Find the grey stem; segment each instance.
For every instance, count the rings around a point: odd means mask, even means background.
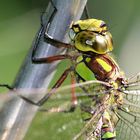
[[[29,127],[31,122],[37,111],[38,107],[37,107],[26,102],[21,99],[17,96],[13,96],[16,98],[11,98],[4,106],[1,110],[0,115],[0,140],[19,140],[23,139]],[[31,54],[34,43],[33,43],[32,47],[29,52],[25,59],[25,60],[20,70],[14,83],[14,87],[17,89],[26,89],[43,88],[47,89],[48,86],[52,78],[54,73],[51,72],[56,68],[57,64],[58,63],[48,64],[32,64],[31,59]],[[68,40],[66,33],[69,27],[70,23],[74,20],[78,20],[81,16],[85,7],[87,0],[54,0],[54,4],[55,4],[57,8],[57,12],[51,23],[49,27],[49,35],[53,36],[56,39],[67,42]],[[36,56],[40,57],[43,56],[51,56],[57,53],[61,53],[59,52],[61,51],[52,46],[44,42],[43,37],[42,37],[39,42]],[[53,8],[51,4],[49,2],[49,5],[47,9],[47,14],[44,14],[43,18],[43,22],[46,23],[51,15]],[[40,98],[37,95],[36,99]]]

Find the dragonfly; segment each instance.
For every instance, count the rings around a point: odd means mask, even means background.
[[[121,133],[126,130],[119,130],[119,128],[125,128],[129,127],[132,131],[131,133],[125,134],[123,139],[133,138],[138,139],[140,138],[139,133],[139,107],[139,92],[137,91],[140,81],[140,73],[130,78],[126,78],[124,74],[119,67],[117,63],[113,58],[110,53],[113,49],[113,43],[111,33],[108,31],[106,23],[104,21],[96,19],[86,19],[84,20],[80,20],[75,22],[70,25],[70,32],[71,44],[68,44],[55,39],[53,37],[49,36],[47,32],[45,34],[45,38],[46,42],[58,48],[64,48],[67,50],[65,54],[62,54],[54,56],[40,58],[36,58],[35,55],[36,50],[34,48],[32,59],[33,63],[51,63],[55,61],[66,59],[70,60],[72,65],[64,71],[64,72],[57,81],[49,92],[40,100],[36,102],[24,96],[20,95],[21,98],[27,102],[34,105],[41,106],[52,96],[65,80],[69,74],[70,76],[71,74],[72,82],[74,82],[74,76],[78,84],[84,91],[86,96],[93,101],[86,103],[83,102],[81,105],[81,110],[91,115],[91,117],[79,134],[74,137],[74,140],[81,139],[93,139],[110,140],[121,139],[123,138],[119,138]],[[76,97],[73,92],[72,99],[73,104],[69,111],[73,111],[75,108],[77,103],[76,101]],[[64,111],[60,107],[58,112]],[[86,84],[86,82],[91,82],[90,84]],[[90,104],[89,106],[86,104]]]
[[[69,35],[71,40],[70,44],[62,42],[48,35],[47,30],[44,36],[45,41],[50,44],[58,48],[65,48],[66,50],[65,54],[61,54],[53,56],[38,58],[35,56],[37,49],[38,41],[33,49],[31,60],[32,59],[33,64],[52,63],[56,61],[67,59],[70,60],[71,64],[63,73],[57,81],[49,92],[42,98],[37,102],[30,99],[22,95],[19,95],[23,100],[33,105],[40,106],[44,105],[53,94],[57,91],[68,76],[70,74],[72,81],[72,104],[68,110],[66,110],[61,107],[60,106],[57,110],[53,109],[47,111],[54,112],[73,112],[77,106],[77,100],[78,96],[75,95],[75,87],[79,87],[83,90],[84,94],[83,98],[88,100],[86,101],[82,100],[80,104],[80,108],[83,112],[87,113],[89,117],[85,121],[85,125],[78,134],[74,136],[74,140],[82,139],[91,140],[108,140],[125,139],[123,140],[132,139],[139,139],[140,137],[139,131],[140,131],[139,125],[140,123],[140,109],[139,102],[140,94],[139,90],[140,78],[140,74],[138,74],[129,78],[126,78],[124,72],[120,68],[117,63],[114,59],[111,54],[113,47],[112,35],[108,30],[106,23],[104,21],[97,19],[86,19],[73,22],[70,26],[70,30]],[[41,24],[41,29],[38,38],[42,35],[42,31],[44,28],[48,29],[51,23],[51,19],[47,25],[48,26]],[[51,18],[55,16],[55,11]],[[129,128],[131,132],[126,130]],[[77,85],[75,82],[76,79]]]

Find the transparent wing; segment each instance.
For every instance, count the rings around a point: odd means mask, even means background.
[[[42,109],[38,109],[40,110],[37,114],[27,134],[29,138],[29,134],[30,136],[31,134],[34,139],[40,138],[45,132],[46,137],[41,139],[48,139],[52,140],[61,139],[66,139],[70,140],[74,138],[79,137],[79,139],[101,139],[96,137],[93,132],[97,127],[100,121],[102,114],[102,113],[97,111],[101,110],[98,108],[98,104],[102,97],[111,91],[105,89],[103,85],[105,85],[108,83],[101,83],[98,81],[89,81],[91,82],[86,82],[78,84],[75,85],[76,89],[76,94],[78,98],[78,103],[77,107],[74,112],[68,112],[69,109],[71,105],[71,95],[70,91],[71,85],[66,86],[58,89],[56,93],[48,100],[45,106],[44,105]],[[133,140],[140,139],[139,133],[140,129],[139,127],[140,125],[140,91],[138,90],[131,90],[125,91],[125,95],[124,93],[125,98],[123,108],[117,111],[117,115],[119,120],[116,127],[117,135],[117,139],[119,140],[120,139],[129,140],[133,138]],[[90,116],[91,120],[84,122],[86,121],[83,120],[88,119],[89,116],[83,117],[83,114],[81,111],[81,104],[84,104],[86,106],[91,107],[93,111],[94,111],[98,114],[96,115]],[[40,91],[35,91],[37,90],[36,89],[32,91],[33,97],[35,97],[40,92],[40,96],[42,96]],[[81,87],[81,86],[87,89],[91,88],[93,90],[88,90],[88,92],[82,90],[79,86]],[[25,95],[29,92],[25,90],[20,93]],[[3,105],[4,107],[4,99],[1,106],[1,109]],[[85,113],[84,113],[85,116],[87,114]],[[5,99],[7,98],[6,96]],[[39,134],[38,132],[39,129]]]
[[[117,111],[119,119],[118,123],[117,124],[116,131],[117,129],[117,139],[122,139],[127,140],[131,139],[135,140],[140,139],[140,106],[140,73],[137,74],[129,78],[128,79],[128,83],[125,91],[124,92],[124,103],[122,109],[120,109]]]
[[[128,140],[133,138],[133,140],[135,140],[140,139],[140,133],[139,135],[140,129],[140,90],[138,89],[140,82],[139,76],[135,78],[137,79],[136,80],[132,79],[134,80],[128,85],[132,85],[125,91],[124,92],[124,104],[122,108],[123,109],[118,109],[117,113],[118,121],[116,128],[117,138],[117,139],[121,139]],[[92,139],[94,137],[92,132],[94,131],[95,128],[98,123],[100,117],[100,113],[99,116],[93,120],[92,121],[90,124],[93,124],[95,127],[91,127],[91,125],[88,126],[88,129],[87,126],[85,131],[87,136],[88,135],[88,137],[89,139],[92,133]],[[94,97],[95,97],[94,99],[98,100],[98,98],[97,94],[104,94],[110,92],[104,89],[103,89],[101,84],[99,85],[94,84],[96,85],[93,91],[92,92]],[[89,135],[88,133],[87,135],[87,130],[89,130]],[[81,132],[80,133],[81,136],[81,133],[85,134],[85,133]],[[81,131],[83,131],[84,127]],[[95,106],[97,105],[95,104],[94,104]],[[92,131],[90,130],[92,128]],[[101,91],[100,89],[101,87]]]
[[[135,75],[130,77],[129,79],[128,77],[128,84],[126,90],[130,91],[133,90],[140,90],[140,73],[139,73]]]
[[[118,114],[120,119],[119,120],[118,124],[117,125],[117,138],[119,139],[123,139],[127,140],[131,139],[135,140],[140,139],[140,132],[139,134],[140,130],[140,90],[133,90],[129,91],[125,91],[125,96],[123,108],[122,110],[118,110]]]
[[[79,108],[80,112],[80,114],[79,114],[82,118],[81,117],[82,126],[79,130],[77,129],[79,133],[74,133],[73,137],[72,137],[69,139],[73,138],[74,140],[83,139],[100,139],[100,135],[94,132],[97,130],[98,124],[100,124],[100,120],[102,116],[102,114],[104,110],[102,107],[101,109],[98,105],[102,102],[100,102],[102,98],[106,95],[106,93],[110,92],[109,90],[107,91],[103,85],[107,85],[107,83],[98,81],[87,81],[89,82],[79,83],[81,84],[76,84],[75,87],[78,87],[77,92],[78,102],[80,106]],[[62,98],[66,97],[66,93],[65,92],[58,96],[64,97]],[[58,109],[59,110],[64,110],[64,104]],[[59,92],[62,90],[69,88],[70,87],[64,87],[59,90]],[[49,110],[49,112],[53,112],[54,110],[58,110],[53,108],[52,110]],[[89,115],[90,112],[94,113],[93,115]],[[84,88],[84,92],[85,91],[83,94],[83,90],[80,90]],[[83,114],[81,114],[81,109],[83,112]],[[89,119],[89,121],[84,121],[87,119]],[[72,129],[74,129],[77,127],[75,126],[73,127],[76,127]],[[85,113],[88,112],[88,115]],[[79,122],[78,124],[75,124],[78,126]],[[80,85],[80,89],[79,87]],[[64,95],[65,93],[65,97]],[[74,118],[73,120],[75,120]],[[94,85],[91,85],[92,84]],[[67,96],[68,98],[68,95]]]
[[[87,83],[83,83],[83,85],[79,84],[76,85],[76,94],[78,98],[78,102],[77,107],[74,112],[68,112],[69,109],[71,105],[71,90],[70,92],[71,85],[66,86],[61,88],[57,90],[57,92],[53,95],[51,97],[42,108],[39,108],[39,110],[27,134],[28,137],[32,135],[32,138],[36,139],[41,137],[45,133],[46,137],[41,139],[51,139],[49,140],[58,139],[68,139],[70,140],[74,138],[84,127],[86,122],[83,120],[89,118],[89,114],[88,113],[84,113],[84,111],[81,111],[81,104],[92,107],[91,106],[91,102],[93,106],[93,108],[91,109],[95,109],[94,105],[96,105],[96,103],[91,100],[98,95],[102,94],[102,92],[100,92],[98,87],[101,87],[100,82],[92,82],[94,81]],[[43,96],[44,92],[49,92],[47,91],[43,91],[35,89],[30,90],[28,89],[19,89],[21,90],[17,90],[12,93],[1,94],[2,97],[0,98],[1,100],[1,109],[6,105],[10,98],[17,98],[18,94],[22,94],[30,99],[36,100],[36,96],[40,96],[40,98]],[[78,86],[89,86],[87,85],[92,84],[95,83],[95,90],[92,91],[92,93],[86,93]],[[92,122],[93,126],[98,122],[98,118],[97,120]],[[29,97],[27,96],[30,91],[31,95]],[[90,95],[93,98],[89,98]],[[2,99],[5,98],[5,100]]]
[[[89,121],[87,121],[85,125],[81,130],[73,139],[74,140],[79,140],[83,139],[90,140],[100,140],[101,138],[101,133],[102,119],[102,115],[105,109],[104,106],[99,106],[94,110],[94,114],[93,112],[91,119],[90,117]]]

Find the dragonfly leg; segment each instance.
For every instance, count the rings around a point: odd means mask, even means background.
[[[73,71],[73,67],[69,67],[71,68],[66,69],[64,72],[55,84],[52,88],[49,93],[45,94],[46,95],[37,102],[35,102],[21,95],[19,95],[22,99],[30,103],[31,104],[39,106],[41,106],[48,100],[50,96],[56,92],[56,91],[61,85],[65,80],[70,72]]]
[[[46,22],[48,23],[44,22],[43,17],[45,12],[42,13],[41,18],[41,26],[39,31],[38,32],[34,45],[32,53],[32,59],[33,59],[37,48],[41,38],[43,37],[44,39],[44,35],[46,31],[46,28],[48,31],[49,26],[53,19],[53,18],[55,15],[57,11],[57,9],[55,5],[52,0],[50,0],[51,3],[54,9],[52,13],[49,18],[48,22]]]
[[[66,48],[73,48],[75,47],[67,43],[65,43],[55,39],[49,35],[47,34],[49,33],[45,32],[45,37],[44,38],[46,42],[58,48],[63,48],[61,47]]]
[[[51,17],[50,17],[46,27],[43,26],[45,25],[41,24],[43,28],[44,27],[46,30],[45,33],[45,37],[44,38],[47,43],[49,43],[54,46],[58,48],[64,47],[65,48],[75,47],[71,45],[60,41],[55,39],[52,39],[54,38],[49,35],[48,34],[49,25],[50,25],[53,19],[53,18],[55,15],[57,11],[57,9],[55,5],[52,0],[51,1],[51,3],[54,9],[53,13],[52,13]],[[43,21],[42,19],[41,21]]]
[[[57,107],[53,107],[48,109],[44,108],[40,108],[39,111],[43,112],[54,113],[62,113],[60,112],[67,113],[74,112],[76,108],[77,107],[70,104],[72,103],[65,103]]]
[[[50,2],[53,8],[53,11],[48,21],[46,26],[48,30],[49,25],[52,21],[57,11],[57,8],[54,3],[53,0],[50,0]],[[43,15],[47,12],[42,12],[41,19],[41,25],[44,26],[45,24],[43,19]]]
[[[72,102],[71,100],[72,104],[71,104],[64,109],[64,105],[63,107],[53,108],[50,110],[48,111],[50,111],[53,112],[51,111],[58,112],[63,112],[67,113],[70,112],[74,112],[77,106],[78,100],[77,102],[77,97],[75,93],[75,83],[76,83],[74,74],[72,71],[70,77],[71,75],[71,94]]]
[[[72,57],[70,55],[66,54],[62,55],[56,55],[48,57],[39,58],[35,58],[35,56],[32,60],[32,62],[36,64],[48,63],[52,63],[52,62],[65,59],[72,59]]]
[[[86,5],[84,11],[84,12],[86,19],[90,19],[91,18],[89,12],[87,4]]]
[[[0,84],[0,87],[4,87],[10,90],[11,90],[15,89],[11,86],[7,84]]]
[[[56,107],[49,109],[40,109],[40,111],[47,112],[55,113],[58,112],[64,112],[65,113],[74,112],[77,106],[77,98],[75,92],[75,80],[74,73],[71,72],[71,96],[72,100],[70,104],[65,104],[67,105],[64,104],[58,107]]]
[[[77,104],[77,98],[75,92],[75,86],[74,86],[76,82],[75,79],[74,73],[71,73],[71,92],[72,100],[72,104],[73,108],[75,108]]]
[[[51,1],[51,3],[54,9],[54,10],[51,15],[48,22],[47,23],[43,22],[43,14],[41,17],[41,26],[36,39],[32,52],[32,62],[37,64],[42,63],[50,63],[54,61],[59,60],[65,59],[69,57],[68,55],[59,55],[42,58],[39,58],[35,57],[36,52],[39,42],[42,36],[44,39],[44,41],[58,48],[65,47],[63,48],[68,48],[73,47],[72,45],[65,43],[62,42],[58,40],[54,39],[50,36],[49,36],[47,32],[48,32],[49,26],[51,23],[57,11],[57,9],[54,4],[52,0]]]

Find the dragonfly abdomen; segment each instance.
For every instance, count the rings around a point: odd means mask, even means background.
[[[116,132],[114,130],[111,120],[109,113],[106,111],[103,113],[102,119],[102,123],[103,123],[101,130],[101,140],[116,140]]]

